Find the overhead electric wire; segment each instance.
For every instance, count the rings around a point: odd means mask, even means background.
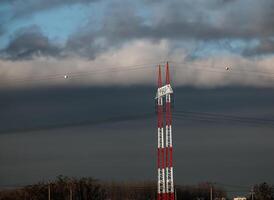
[[[231,125],[234,123],[243,124],[247,126],[261,126],[274,127],[274,119],[266,118],[254,118],[241,116],[220,114],[214,113],[202,112],[181,110],[177,110],[172,113],[172,117],[179,120],[184,119],[182,120],[198,121],[210,123],[218,124],[223,122],[228,123]],[[0,133],[8,133],[27,132],[48,130],[57,129],[61,129],[69,127],[89,126],[119,122],[136,120],[143,119],[147,119],[155,117],[155,112],[142,112],[144,113],[122,115],[105,117],[105,118],[89,120],[75,121],[70,121],[63,123],[58,123],[42,125],[34,127],[22,127],[6,129],[0,129]]]
[[[169,61],[169,63],[184,65],[184,66],[187,65],[191,64],[191,66],[195,65],[196,66],[205,68],[214,69],[224,70],[224,69],[222,66],[222,68],[219,67],[215,67],[211,65],[201,64],[193,62],[181,61],[182,62],[178,61],[171,60],[173,61]],[[252,70],[244,69],[245,72],[256,73],[265,74],[269,74],[267,75],[271,74],[274,75],[274,73],[272,73],[261,71]],[[243,73],[243,70],[239,70],[238,68],[233,68],[233,64],[232,66],[230,65],[228,65],[223,67],[225,67],[227,67],[232,70],[232,69],[238,71],[242,71]]]
[[[266,118],[257,118],[232,115],[219,114],[215,113],[202,112],[182,111],[177,111],[173,112],[173,117],[176,118],[180,119],[192,120],[217,123],[221,122],[230,123],[238,123],[255,126],[254,125],[258,126],[259,125],[263,126],[274,127],[274,119]]]
[[[39,125],[35,127],[27,127],[29,126],[23,127],[2,129],[0,129],[0,134],[12,133],[25,132],[39,131],[48,130],[61,129],[69,127],[70,127],[91,126],[103,124],[108,124],[112,123],[130,121],[134,120],[143,119],[154,117],[154,112],[148,112],[144,113],[135,114],[129,115],[131,114],[116,116],[111,116],[109,117],[90,120],[74,121],[70,121],[62,123],[52,123],[43,125]]]
[[[245,126],[256,127],[265,127],[274,128],[274,125],[270,124],[260,124],[252,123],[237,121],[231,121],[225,120],[227,121],[216,119],[210,119],[203,117],[182,117],[174,116],[172,117],[179,120],[190,121],[200,121],[198,122],[208,123],[216,125],[225,124],[233,125],[238,124],[244,124]]]
[[[245,70],[240,70],[235,67],[235,68],[227,70],[224,69],[226,68],[219,68],[221,67],[216,68],[201,64],[191,63],[188,64],[184,62],[183,63],[171,62],[175,64],[173,67],[177,70],[196,70],[203,71],[209,73],[219,73],[223,74],[227,76],[231,76],[235,75],[238,76],[242,76],[247,74],[251,76],[255,76],[258,77],[272,79],[270,80],[263,80],[268,82],[270,81],[274,81],[274,73],[261,72],[257,71],[252,71],[244,69]],[[189,65],[191,66],[188,66]]]
[[[155,66],[159,64],[163,64],[163,62],[155,62],[153,63],[148,63],[132,65],[111,66],[96,66],[96,68],[104,68],[102,69],[97,69],[82,71],[76,71],[72,72],[66,71],[68,72],[54,74],[46,75],[35,76],[35,78],[22,78],[6,79],[2,79],[2,83],[3,81],[20,82],[24,82],[43,81],[55,79],[63,79],[66,74],[69,77],[74,79],[80,76],[90,76],[107,73],[123,72],[128,71],[132,71],[146,69],[151,69],[155,67]]]
[[[249,193],[252,191],[248,190],[225,190],[226,193]]]
[[[63,73],[59,73],[55,74],[35,76],[34,78],[22,78],[6,79],[2,79],[2,84],[8,81],[13,83],[28,82],[44,81],[58,79],[64,79],[64,76],[68,76],[69,78],[76,79],[80,77],[87,76],[91,76],[103,74],[108,73],[122,72],[139,70],[143,70],[156,68],[157,65],[166,63],[163,61],[155,62],[147,63],[132,65],[110,66],[97,66],[94,68],[101,68],[103,69],[98,69],[78,71],[71,72],[69,71]],[[230,70],[229,69],[229,73],[223,68],[218,67],[218,68],[207,66],[209,65],[203,65],[195,63],[182,62],[168,61],[174,64],[173,68],[177,70],[199,70],[207,72],[219,73],[223,73],[229,76],[234,75],[242,75],[247,73],[254,76],[254,75],[266,78],[274,79],[274,73],[271,73],[259,71],[251,71],[246,69],[242,70],[238,70],[236,67]]]
[[[244,188],[248,189],[252,188],[252,186],[242,185],[229,184],[220,182],[214,182],[214,185],[225,186],[225,187],[234,188]]]
[[[247,120],[251,122],[259,122],[274,123],[274,118],[261,118],[253,117],[243,116],[233,115],[217,113],[201,112],[193,111],[181,110],[177,110],[173,112],[176,115],[192,115],[201,116],[210,117],[214,118],[214,117],[226,119],[237,120]]]
[[[175,118],[179,118],[194,119],[203,121],[216,122],[223,122],[232,123],[230,122],[242,123],[252,125],[265,125],[269,126],[274,127],[274,123],[272,122],[273,123],[262,121],[255,121],[241,120],[236,118],[232,119],[213,117],[204,116],[200,116],[194,115],[196,116],[188,115],[180,115],[174,114]]]

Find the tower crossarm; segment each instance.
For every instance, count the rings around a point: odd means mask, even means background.
[[[172,94],[173,92],[173,90],[170,84],[167,84],[163,86],[159,88],[158,88],[155,99],[159,99],[158,98],[166,96],[168,94]]]

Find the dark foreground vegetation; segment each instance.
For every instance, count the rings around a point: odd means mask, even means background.
[[[79,179],[60,176],[54,181],[49,183],[41,182],[36,184],[14,189],[4,189],[0,190],[0,200],[77,200],[155,200],[157,190],[155,182],[105,182],[90,178],[81,178]],[[176,188],[177,200],[210,200],[210,188],[212,187],[214,198],[214,200],[228,199],[224,189],[214,186],[209,183],[205,183],[193,186],[181,186],[177,185]],[[255,191],[254,200],[274,200],[274,195],[273,188],[267,184],[263,183],[254,187]]]

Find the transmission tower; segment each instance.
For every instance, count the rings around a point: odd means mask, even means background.
[[[157,200],[174,200],[174,192],[173,169],[173,165],[172,158],[173,152],[172,141],[171,108],[171,95],[173,92],[170,83],[169,66],[167,62],[166,67],[166,85],[162,86],[161,66],[159,64],[158,75],[158,87],[156,95],[157,104],[158,124],[158,150],[157,154],[158,180]],[[163,112],[163,106],[165,100],[165,133],[163,126],[164,122],[163,117],[164,117]]]

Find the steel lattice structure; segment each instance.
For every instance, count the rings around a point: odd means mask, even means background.
[[[174,192],[173,169],[173,157],[172,134],[172,130],[171,107],[171,94],[174,94],[170,84],[169,65],[167,62],[166,67],[166,85],[162,86],[161,66],[159,64],[158,79],[158,89],[156,95],[157,104],[158,126],[158,138],[157,165],[158,169],[157,200],[174,200]],[[164,127],[164,101],[165,103],[165,130]]]

